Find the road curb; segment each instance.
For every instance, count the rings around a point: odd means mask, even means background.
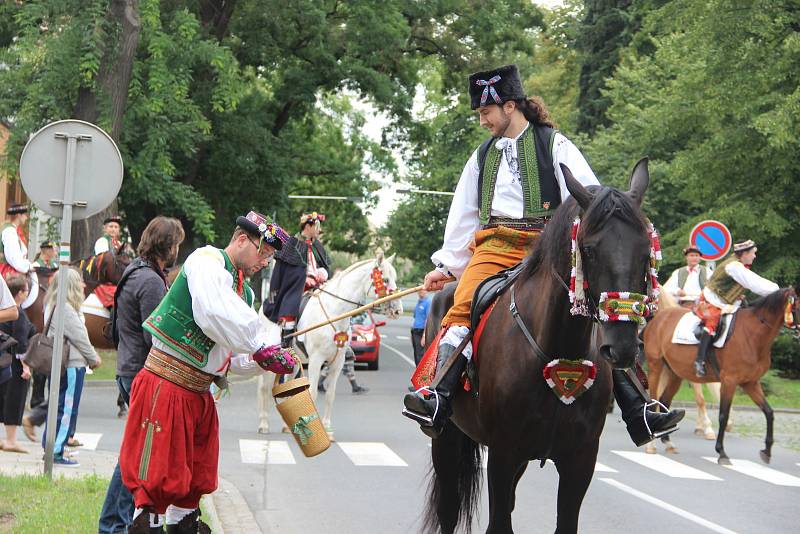
[[[225,534],[225,530],[222,525],[219,519],[214,500],[212,495],[204,495],[201,502],[205,512],[204,520],[209,526],[212,533],[219,534]]]
[[[214,508],[220,530],[223,534],[264,534],[244,498],[234,484],[219,477],[219,487],[212,495],[214,503]],[[218,532],[212,528],[213,533]]]

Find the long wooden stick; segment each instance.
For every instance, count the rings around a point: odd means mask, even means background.
[[[378,299],[372,302],[357,308],[349,312],[344,313],[325,321],[298,331],[291,334],[286,337],[291,337],[298,336],[321,327],[331,324],[342,319],[350,317],[372,308],[377,305],[400,298],[409,294],[417,292],[424,288],[423,284],[415,287],[404,290],[397,293],[393,293],[384,297]]]

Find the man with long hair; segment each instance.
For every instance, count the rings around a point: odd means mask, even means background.
[[[443,334],[438,347],[437,375],[470,331],[470,310],[474,291],[481,281],[522,261],[557,208],[569,195],[560,165],[566,165],[584,187],[600,184],[578,148],[557,130],[541,98],[526,96],[517,67],[510,65],[487,71],[474,73],[468,78],[472,110],[476,110],[481,125],[491,132],[491,137],[473,152],[460,177],[449,212],[442,248],[431,255],[435,268],[425,276],[425,291],[439,291],[452,276],[458,279],[453,305],[442,321]],[[432,437],[438,436],[452,413],[451,400],[460,385],[460,379],[472,354],[472,344],[468,342],[451,367],[445,371],[437,387],[427,396],[422,392],[406,394],[403,414],[419,423],[424,433]],[[614,371],[615,394],[632,437],[646,435],[649,441],[659,434],[677,429],[676,422],[683,417],[683,411],[668,413],[645,412],[645,401],[623,371]]]
[[[295,355],[270,343],[253,308],[254,294],[246,280],[267,265],[274,253],[288,237],[284,231],[261,214],[252,211],[238,218],[232,237],[224,249],[208,246],[197,249],[188,258],[166,295],[144,321],[143,328],[151,337],[152,344],[144,362],[144,369],[136,375],[131,390],[130,407],[120,452],[120,468],[123,482],[133,496],[135,508],[130,534],[160,532],[165,519],[168,533],[185,534],[210,531],[199,519],[199,500],[216,489],[219,446],[218,421],[211,384],[225,390],[228,370],[252,375],[266,370],[281,374],[291,373],[296,363]]]
[[[162,300],[168,290],[165,269],[173,265],[178,257],[179,248],[185,236],[181,222],[174,218],[159,216],[149,222],[142,234],[137,251],[139,256],[126,268],[117,287],[112,318],[112,333],[117,352],[117,364],[116,379],[123,410],[130,401],[131,386],[135,377],[143,367],[152,343],[152,335],[142,328],[142,324]],[[113,534],[126,531],[131,522],[134,508],[132,495],[122,483],[120,468],[118,463],[111,478],[99,523],[98,534]]]

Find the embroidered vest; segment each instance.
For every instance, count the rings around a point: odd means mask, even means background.
[[[678,287],[683,290],[688,278],[688,266],[683,266],[685,267],[680,268],[678,274]],[[707,268],[698,265],[699,272],[698,273],[698,278],[700,289],[702,289],[705,287],[707,279]]]
[[[8,263],[5,256],[4,251],[4,245],[2,240],[0,237],[0,263]],[[16,233],[16,228],[12,223],[6,222],[0,229],[0,233],[1,233],[10,227],[15,229]]]
[[[717,266],[708,282],[708,287],[727,304],[733,304],[742,298],[745,292],[745,288],[730,276],[725,270],[726,266],[739,261],[735,256],[731,256]]]
[[[560,188],[555,173],[552,151],[556,130],[542,125],[535,126],[531,124],[517,141],[517,150],[523,196],[523,219],[551,216],[561,202]],[[482,226],[488,224],[491,212],[491,207],[500,161],[503,156],[502,151],[494,147],[495,137],[484,142],[479,149],[479,176],[478,183],[479,203],[479,221]]]
[[[179,274],[170,288],[167,294],[143,324],[144,329],[149,332],[156,338],[178,353],[185,360],[197,368],[204,368],[208,362],[208,356],[215,344],[200,328],[196,323],[193,317],[192,302],[185,273],[182,268]],[[238,279],[238,271],[233,265],[225,251],[220,250],[225,262],[225,269],[230,272],[233,278],[233,290],[237,291]],[[241,297],[249,306],[253,305],[254,293],[244,280]]]

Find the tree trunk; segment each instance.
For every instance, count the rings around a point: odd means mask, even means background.
[[[120,38],[118,43],[110,42],[104,53],[98,76],[98,87],[107,94],[110,104],[110,135],[115,142],[119,142],[123,126],[135,56],[140,36],[139,0],[113,0],[110,7],[109,18],[121,26]],[[116,199],[110,206],[93,216],[83,220],[73,222],[71,241],[73,259],[85,258],[92,254],[94,241],[102,235],[103,220],[117,210]],[[97,102],[99,96],[86,89],[81,88],[74,115],[78,119],[96,123],[99,117]]]

